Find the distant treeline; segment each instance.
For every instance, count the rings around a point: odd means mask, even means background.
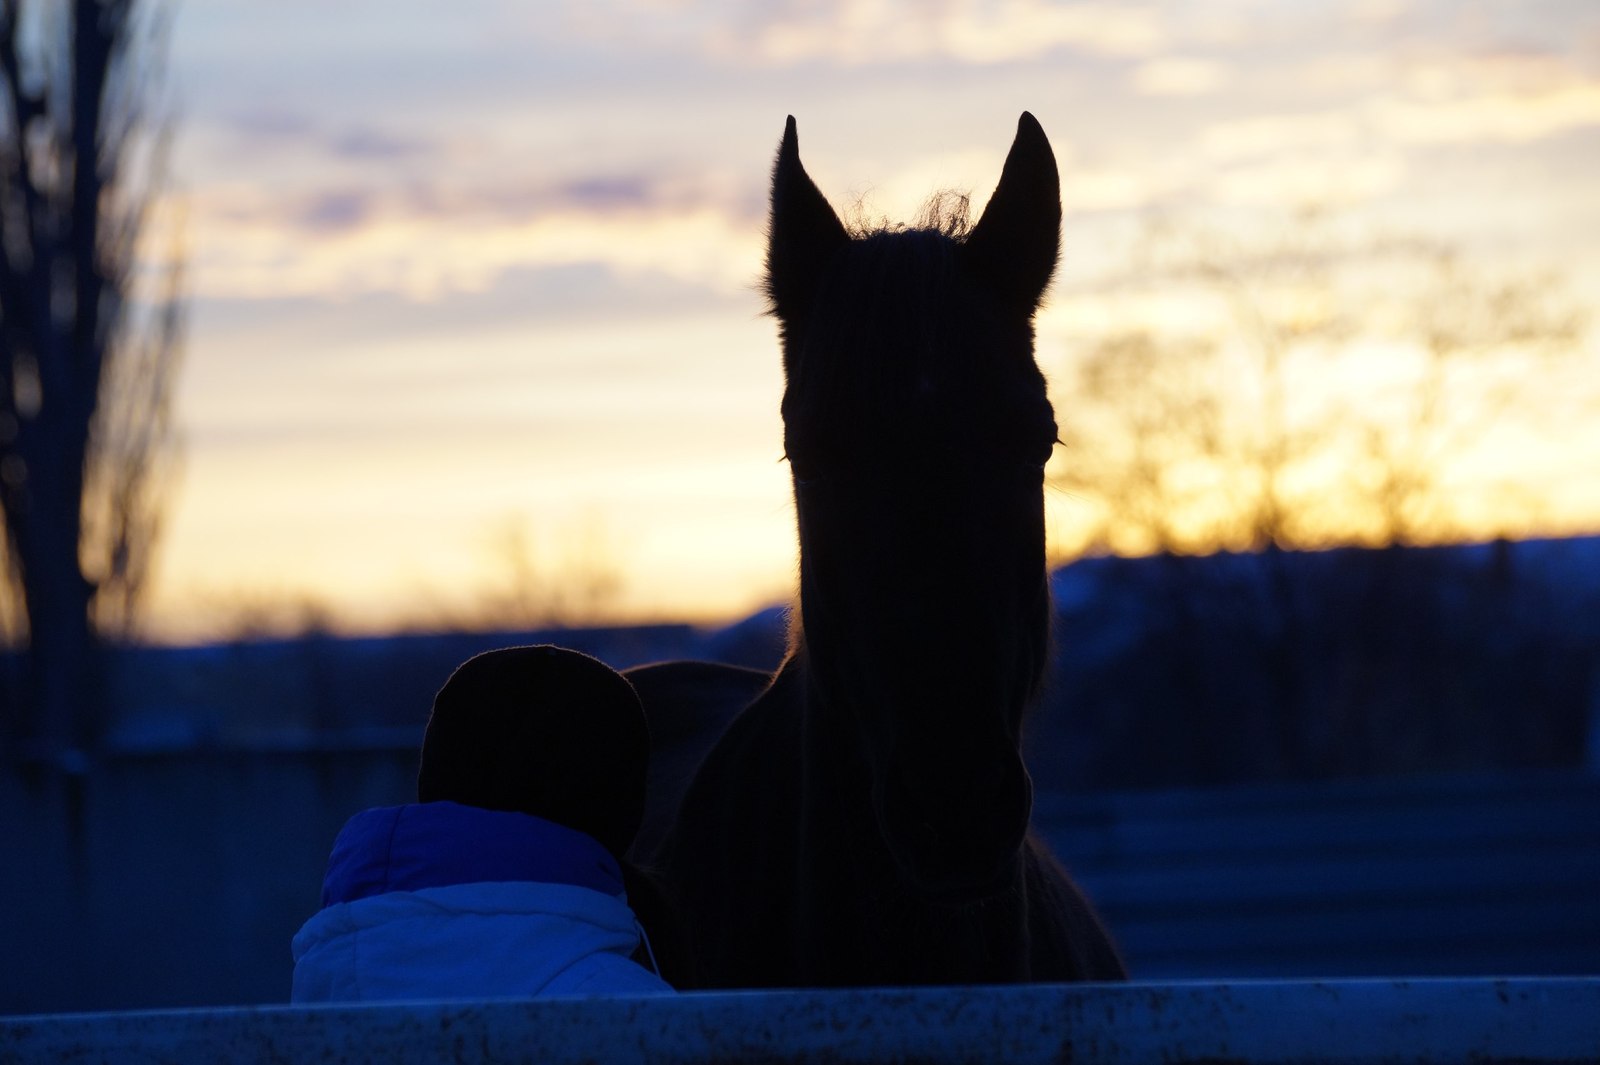
[[[1600,538],[1448,547],[1082,560],[1055,574],[1057,670],[1028,742],[1039,783],[1058,789],[1142,788],[1495,768],[1570,767],[1594,760],[1592,731],[1600,714]]]
[[[1497,768],[1564,767],[1600,762],[1594,732],[1600,713],[1600,537],[1456,547],[1081,560],[1055,573],[1057,661],[1026,741],[1038,785],[1049,790],[1144,788]],[[620,667],[668,658],[700,657],[765,668],[776,664],[786,645],[786,615],[777,607],[715,632],[684,625],[346,638],[311,632],[301,638],[178,649],[134,648],[115,652],[107,747],[122,751],[249,746],[406,746],[419,740],[434,693],[457,663],[480,651],[513,643],[552,641],[588,651]],[[0,677],[15,682],[17,662],[0,660]]]

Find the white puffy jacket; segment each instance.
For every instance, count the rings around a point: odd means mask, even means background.
[[[444,803],[429,803],[369,810],[353,818],[339,835],[329,862],[322,908],[295,935],[292,1001],[296,1003],[573,995],[671,993],[671,987],[632,959],[643,934],[624,896],[616,861],[591,837],[538,818]]]

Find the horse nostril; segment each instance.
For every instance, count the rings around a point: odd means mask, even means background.
[[[890,779],[883,782],[876,800],[877,821],[887,849],[908,882],[929,895],[961,899],[982,897],[1005,885],[1014,869],[1014,861],[1025,839],[1031,804],[1031,782],[1019,763],[1015,766],[1001,765],[981,776],[920,777],[916,780]]]

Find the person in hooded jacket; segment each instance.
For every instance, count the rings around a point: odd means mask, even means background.
[[[575,651],[544,645],[501,649],[476,656],[456,670],[436,697],[424,737],[418,780],[418,803],[368,810],[350,819],[333,843],[319,910],[294,937],[293,1003],[610,994],[660,994],[674,990],[656,973],[648,939],[628,903],[620,861],[641,821],[649,740],[641,703],[628,680],[599,661]]]

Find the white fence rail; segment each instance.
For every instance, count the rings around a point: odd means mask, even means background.
[[[62,1015],[0,1018],[0,1061],[93,1063],[256,1062],[433,1063],[437,1062],[866,1063],[1202,1063],[1378,1065],[1382,1063],[1567,1063],[1600,1061],[1600,977],[1453,980],[1199,983],[715,993],[669,997],[253,1008]]]

